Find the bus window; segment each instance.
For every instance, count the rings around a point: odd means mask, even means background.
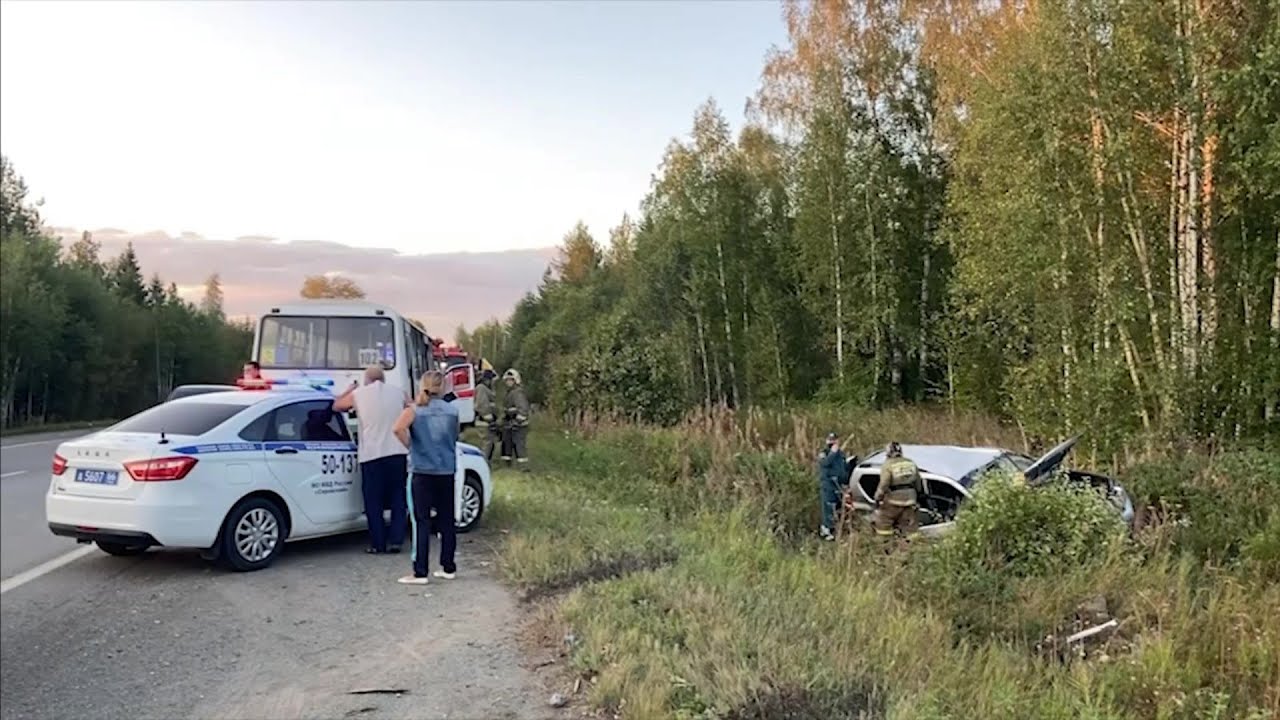
[[[259,362],[265,368],[289,368],[308,369],[325,367],[325,352],[327,341],[327,319],[320,317],[291,317],[269,316],[262,320],[260,337]]]
[[[414,325],[406,324],[406,351],[410,360],[411,381],[416,384],[428,368],[426,338]]]
[[[379,363],[387,370],[396,367],[395,335],[393,321],[387,318],[345,317],[334,317],[329,319],[328,334],[327,367],[337,369],[356,369]]]
[[[377,317],[339,317],[283,316],[273,315],[262,319],[259,361],[264,368],[281,369],[329,369],[355,370],[379,363],[386,369],[395,368],[397,359],[393,321],[389,318]]]

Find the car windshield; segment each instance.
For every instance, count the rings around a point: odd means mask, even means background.
[[[1012,475],[1021,471],[1008,454],[998,456],[995,460],[971,474],[971,483],[975,483],[984,478],[992,475],[999,474]]]
[[[380,363],[385,369],[395,368],[396,361],[393,320],[385,317],[361,317],[269,316],[262,320],[258,361],[264,369],[335,369],[354,370]]]
[[[1031,467],[1035,461],[1027,456],[1015,453],[1012,453],[1007,456],[1012,463],[1016,466],[1019,471],[1024,471]]]
[[[151,433],[160,433],[195,436],[204,434],[245,409],[241,404],[184,402],[182,403],[165,403],[152,408],[108,428],[109,432]]]

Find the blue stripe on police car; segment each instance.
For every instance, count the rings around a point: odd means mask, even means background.
[[[357,450],[357,444],[348,442],[318,441],[305,442],[291,441],[276,441],[263,443],[224,443],[187,446],[176,448],[174,452],[187,455],[193,455],[264,450],[274,450],[280,448],[292,448],[300,451],[317,452],[353,452]],[[461,446],[462,454],[476,456],[484,456],[480,450],[471,446]]]

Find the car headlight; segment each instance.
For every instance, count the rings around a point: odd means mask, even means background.
[[[1110,499],[1112,503],[1121,514],[1123,519],[1127,522],[1131,521],[1134,516],[1134,508],[1126,490],[1120,484],[1115,484],[1110,493]]]

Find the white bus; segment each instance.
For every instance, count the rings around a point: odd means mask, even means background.
[[[411,396],[415,393],[417,380],[432,367],[431,339],[423,328],[386,306],[358,300],[305,300],[273,307],[260,317],[255,333],[253,357],[260,365],[263,379],[305,384],[314,381],[339,394],[354,382],[360,381],[365,366],[380,363],[385,371],[387,384],[402,388]],[[459,403],[460,421],[465,425],[474,422],[474,406]],[[471,417],[461,416],[469,407]]]

